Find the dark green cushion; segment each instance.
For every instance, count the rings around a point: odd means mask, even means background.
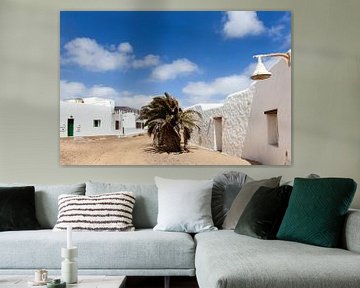
[[[344,219],[356,191],[356,183],[352,179],[344,178],[323,178],[313,179],[295,178],[293,190],[289,202],[289,204],[277,235],[277,239],[295,241],[325,247],[336,247],[338,246]]]
[[[23,230],[28,230],[39,229],[40,226],[36,218],[35,211],[35,190],[33,186],[29,186],[25,187],[0,187],[0,231]]]
[[[236,233],[262,239],[274,239],[277,233],[282,220],[285,213],[292,190],[292,186],[285,185],[277,188],[261,187],[257,190],[247,205],[238,222],[235,229]]]

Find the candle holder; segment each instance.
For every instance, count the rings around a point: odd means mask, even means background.
[[[61,248],[61,255],[64,259],[61,264],[61,279],[67,283],[68,284],[78,283],[77,282],[78,274],[77,263],[75,260],[75,256],[76,258],[78,254],[78,250],[77,247],[73,247],[69,248]]]

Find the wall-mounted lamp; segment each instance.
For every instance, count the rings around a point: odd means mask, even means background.
[[[287,61],[289,68],[291,64],[291,54],[289,53],[269,53],[271,54],[266,54],[254,55],[253,58],[257,58],[258,62],[255,70],[251,77],[252,80],[263,80],[267,79],[271,77],[271,72],[267,70],[263,63],[261,59],[264,57],[281,57],[286,61]]]

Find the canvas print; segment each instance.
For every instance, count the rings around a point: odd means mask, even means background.
[[[292,113],[291,77],[292,72],[291,27],[291,11],[61,11],[60,16],[60,165],[292,165]]]

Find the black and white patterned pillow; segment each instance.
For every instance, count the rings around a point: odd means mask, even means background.
[[[73,231],[133,231],[134,227],[132,221],[132,213],[135,202],[135,197],[133,192],[123,192],[107,193],[99,195],[87,196],[70,195],[64,194],[59,196],[58,201],[58,218],[54,230],[57,231],[66,230],[69,225],[72,226]]]

